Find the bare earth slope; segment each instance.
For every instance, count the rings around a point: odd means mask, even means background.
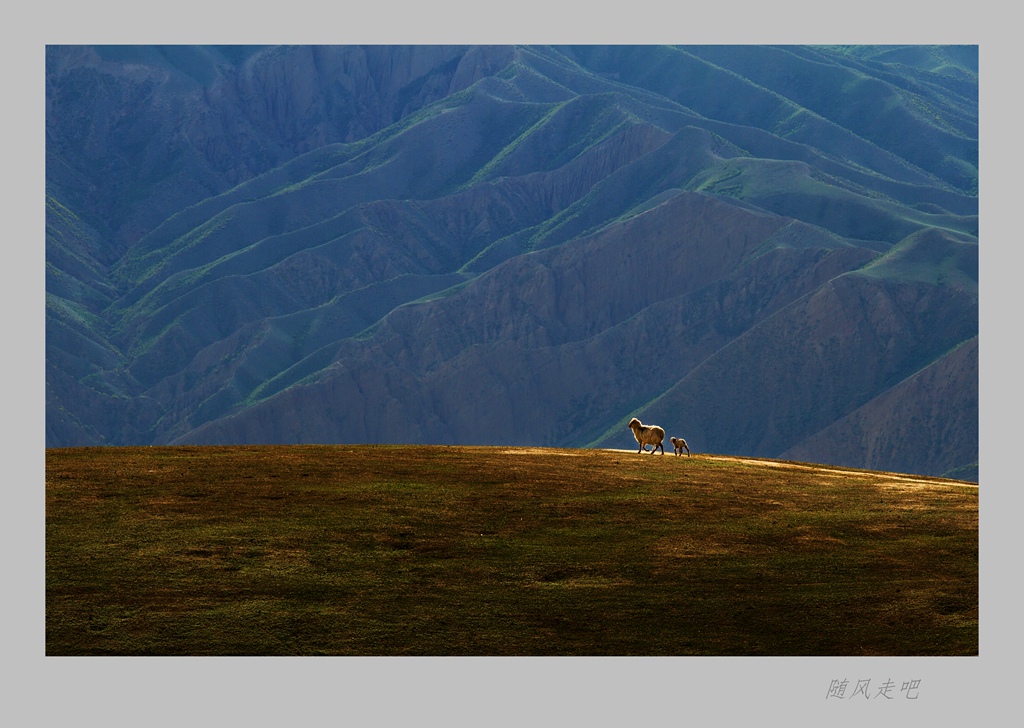
[[[976,47],[883,48],[587,46],[47,47],[47,446],[96,444],[393,442],[628,447],[627,419],[655,420],[702,451],[771,456],[800,450],[816,461],[977,476],[977,348],[978,258]],[[925,371],[959,347],[939,378]]]

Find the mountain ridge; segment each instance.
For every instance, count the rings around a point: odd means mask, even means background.
[[[661,419],[703,451],[768,456],[800,451],[803,458],[844,465],[912,463],[922,474],[976,474],[977,442],[966,425],[976,410],[977,264],[977,48],[733,46],[47,47],[47,444],[370,442],[628,446],[631,435],[617,424],[634,417]],[[900,408],[959,423],[964,435],[936,426],[916,433],[901,423]],[[947,413],[938,400],[950,394],[930,371],[949,351],[962,351],[943,365],[960,385]],[[838,441],[856,425],[860,455]],[[716,356],[730,364],[724,378],[709,375]],[[772,377],[757,374],[769,351]],[[698,380],[707,395],[684,394]]]

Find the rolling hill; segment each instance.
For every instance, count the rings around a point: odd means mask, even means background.
[[[46,655],[387,655],[962,656],[979,654],[978,486],[960,481],[794,462],[696,454],[692,457],[590,449],[369,445],[63,448],[46,453]]]

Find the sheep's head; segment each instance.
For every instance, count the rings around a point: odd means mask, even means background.
[[[640,421],[636,418],[632,418],[629,423],[628,426],[629,429],[635,429],[642,426]]]

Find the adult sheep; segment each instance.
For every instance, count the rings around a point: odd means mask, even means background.
[[[636,418],[632,418],[628,425],[640,446],[638,453],[645,449],[648,444],[654,446],[650,454],[654,454],[660,446],[663,456],[664,452],[663,442],[665,435],[664,429],[658,426],[645,426]]]

